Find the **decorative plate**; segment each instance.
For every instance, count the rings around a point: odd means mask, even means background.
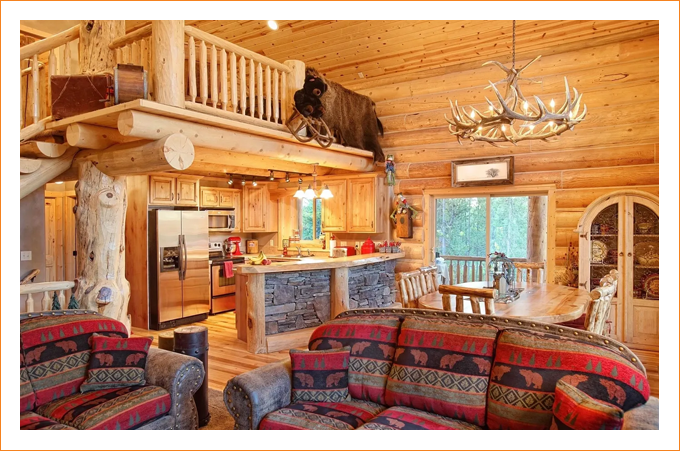
[[[640,265],[647,266],[659,266],[659,247],[658,242],[647,241],[649,242],[640,242],[634,245],[634,255],[636,263]]]
[[[658,272],[653,274],[650,274],[644,278],[643,283],[644,289],[646,293],[648,299],[659,299],[659,276]]]
[[[607,255],[608,249],[605,243],[601,241],[597,240],[593,240],[591,243],[591,261],[594,263],[603,263]]]

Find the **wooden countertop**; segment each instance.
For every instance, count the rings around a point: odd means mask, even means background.
[[[256,265],[244,264],[234,265],[235,273],[242,274],[275,273],[280,272],[303,271],[359,266],[378,263],[385,261],[397,259],[405,257],[405,253],[372,253],[374,254],[355,255],[355,256],[335,258],[323,257],[315,257],[305,258],[300,261],[280,262],[274,262],[270,265]]]

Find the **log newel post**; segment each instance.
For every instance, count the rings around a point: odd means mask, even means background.
[[[304,61],[294,60],[286,60],[283,64],[290,68],[291,72],[285,75],[285,84],[283,87],[285,94],[283,97],[286,103],[282,104],[283,116],[286,119],[291,117],[293,111],[294,93],[303,87],[305,78],[305,73],[306,67]]]
[[[185,62],[184,39],[184,20],[154,20],[152,24],[152,41],[153,45],[152,56],[152,71],[155,101],[164,104],[184,108],[185,104],[185,87],[184,72]]]
[[[91,161],[81,160],[78,167],[79,175],[75,190],[77,199],[75,209],[77,241],[78,276],[75,296],[82,308],[98,311],[102,314],[122,322],[130,332],[130,319],[127,311],[130,294],[130,286],[125,277],[125,222],[127,203],[126,176],[111,177],[101,172]],[[113,72],[116,54],[108,49],[108,44],[125,33],[124,21],[84,21],[81,25],[81,33],[79,58],[81,73]]]

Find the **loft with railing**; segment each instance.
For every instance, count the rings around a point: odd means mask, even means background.
[[[24,46],[20,50],[22,86],[21,121],[22,164],[21,193],[22,197],[70,168],[75,154],[81,150],[76,159],[93,161],[103,173],[111,176],[160,171],[179,171],[194,175],[218,175],[248,170],[250,175],[268,175],[270,171],[312,174],[316,165],[320,176],[334,168],[362,172],[373,170],[372,152],[335,144],[325,148],[314,142],[299,142],[285,125],[293,110],[293,95],[304,83],[305,63],[297,60],[278,62],[178,21],[151,21],[147,24],[122,35],[98,35],[99,42],[93,46],[82,24],[60,33]],[[147,84],[147,97],[64,118],[52,118],[50,76],[109,73],[119,64],[133,64],[145,68]],[[182,139],[168,139],[176,135]]]

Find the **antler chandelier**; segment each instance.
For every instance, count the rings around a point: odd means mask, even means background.
[[[515,143],[526,140],[546,139],[572,129],[585,118],[587,111],[585,103],[580,114],[579,110],[582,95],[574,87],[572,100],[568,83],[565,76],[565,100],[562,106],[555,110],[555,101],[551,99],[548,108],[538,96],[534,96],[535,106],[525,98],[519,86],[519,81],[526,81],[530,83],[540,83],[540,81],[521,77],[522,72],[539,59],[540,55],[521,68],[515,69],[515,21],[513,21],[513,36],[512,67],[508,68],[498,61],[488,61],[481,66],[494,64],[506,73],[507,77],[496,83],[489,81],[490,85],[486,88],[492,88],[497,100],[496,104],[487,98],[488,110],[485,114],[472,106],[462,107],[450,100],[452,119],[445,116],[451,132],[462,145],[461,139],[486,142],[494,145],[505,142]],[[504,82],[506,86],[504,96],[499,92],[497,85]]]

